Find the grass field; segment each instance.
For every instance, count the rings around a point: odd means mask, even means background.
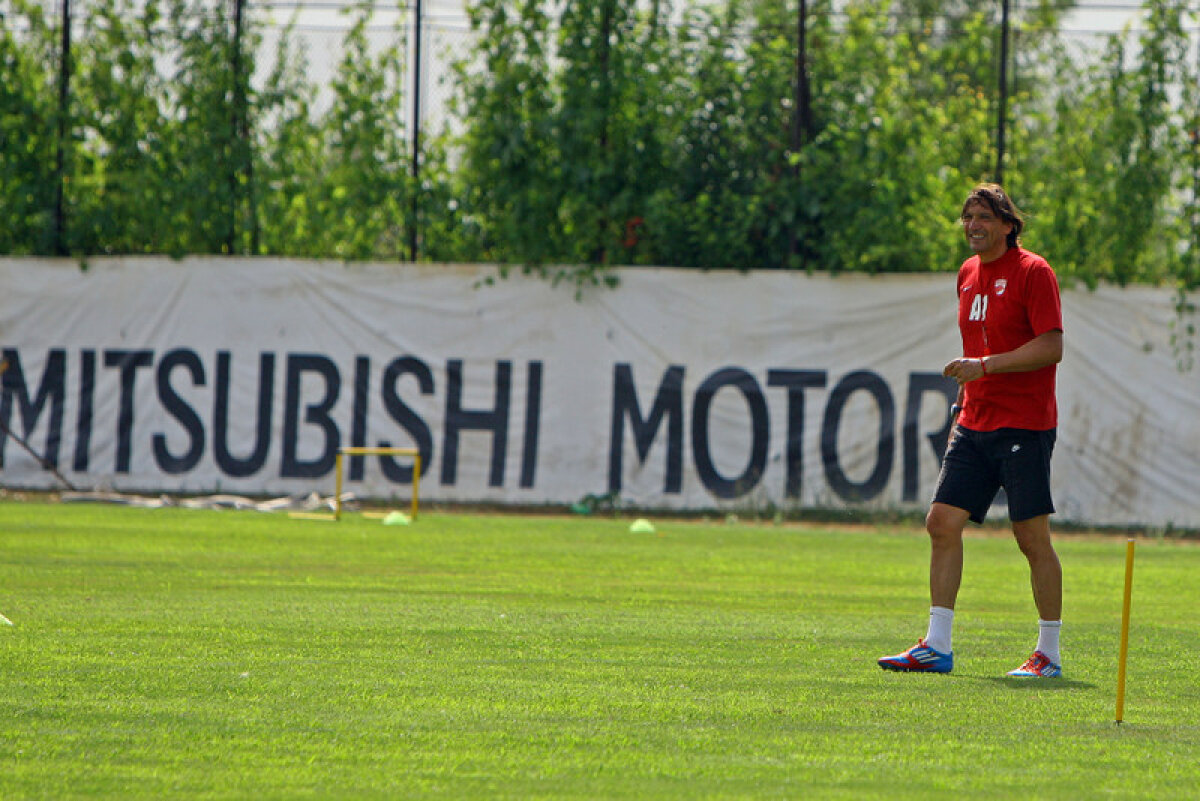
[[[927,624],[927,543],[923,532],[907,527],[834,527],[660,521],[658,534],[631,534],[629,520],[433,514],[406,528],[350,515],[338,525],[251,512],[0,502],[0,611],[16,625],[0,625],[0,799],[332,798],[562,799],[845,798],[1193,798],[1200,787],[1200,623],[1200,546],[1148,539],[1137,550],[1125,724],[1113,724],[1125,546],[1123,537],[1068,535],[1058,539],[1066,576],[1065,679],[1031,682],[1003,677],[1033,646],[1037,626],[1023,559],[1010,539],[993,531],[971,538],[956,628],[956,670],[949,676],[884,673],[874,659],[912,644]]]

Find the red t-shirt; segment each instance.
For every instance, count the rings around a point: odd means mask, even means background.
[[[1018,247],[1010,248],[1000,259],[981,265],[978,255],[967,259],[958,273],[959,323],[965,357],[978,357],[1010,351],[1047,332],[1062,329],[1061,301],[1056,276],[1046,260],[1034,253]],[[1057,409],[1055,395],[1056,365],[1052,364],[1031,372],[991,374],[965,384],[963,406],[958,422],[966,428],[979,431],[991,431],[1001,428],[1048,430],[1057,427]]]

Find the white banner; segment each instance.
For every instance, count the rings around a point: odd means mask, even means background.
[[[759,510],[809,508],[922,509],[933,491],[954,384],[940,377],[941,365],[958,353],[953,276],[815,276],[775,270],[744,274],[665,269],[623,269],[616,290],[576,288],[483,266],[314,263],[294,260],[117,258],[77,261],[0,259],[0,350],[7,363],[0,390],[0,481],[11,488],[53,489],[57,478],[19,445],[18,437],[76,486],[139,492],[277,494],[333,491],[335,451],[342,446],[413,446],[422,452],[421,497],[433,501],[566,505],[592,494],[642,508]],[[1200,456],[1200,373],[1181,364],[1188,320],[1178,323],[1174,294],[1166,289],[1064,290],[1065,357],[1059,372],[1060,428],[1053,469],[1059,518],[1082,523],[1200,528],[1200,509],[1192,502]],[[410,458],[372,455],[347,458],[345,490],[380,499],[408,497],[412,475]]]

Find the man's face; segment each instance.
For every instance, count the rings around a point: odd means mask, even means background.
[[[980,256],[982,262],[987,262],[997,259],[1008,250],[1007,237],[1013,228],[1012,224],[1004,221],[992,211],[990,207],[980,202],[972,202],[965,207],[961,218],[967,242],[974,253]]]

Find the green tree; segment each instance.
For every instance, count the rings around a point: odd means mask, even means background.
[[[467,216],[480,233],[479,256],[507,263],[584,265],[554,275],[582,281],[602,280],[593,267],[636,260],[647,213],[646,199],[663,178],[663,118],[670,113],[662,101],[669,29],[663,23],[665,5],[641,11],[633,0],[602,0],[596,3],[565,2],[558,18],[553,21],[542,3],[484,0],[470,7],[472,25],[480,32],[479,69],[460,64],[458,108],[467,124],[459,176]]]
[[[479,233],[476,247],[466,254],[470,258],[516,263],[543,263],[557,256],[553,245],[560,198],[551,188],[560,165],[553,148],[552,116],[555,100],[551,85],[550,52],[550,19],[539,0],[514,3],[503,0],[481,0],[468,8],[472,28],[480,34],[473,60],[456,65],[459,87],[456,107],[466,127],[461,144],[462,155],[458,174],[465,220]]]
[[[163,252],[164,212],[173,196],[167,181],[172,155],[167,148],[170,123],[163,112],[169,93],[156,65],[163,56],[156,28],[161,21],[157,2],[146,2],[138,16],[131,0],[114,3],[95,3],[82,7],[75,25],[88,33],[75,44],[76,70],[72,95],[71,180],[69,229],[69,251],[83,254]]]
[[[174,114],[166,142],[170,214],[169,241],[162,243],[168,252],[232,254],[246,251],[243,216],[245,165],[250,157],[247,143],[239,129],[234,102],[239,92],[251,93],[247,85],[238,86],[233,67],[235,60],[233,24],[226,4],[209,5],[200,0],[169,0],[168,9],[176,65],[172,80]],[[239,79],[245,82],[249,69]]]
[[[420,157],[420,183],[415,187],[419,259],[424,261],[441,262],[461,262],[475,260],[479,241],[479,226],[466,214],[460,201],[456,173],[451,163],[455,146],[453,134],[444,130],[432,135],[423,135]]]
[[[74,253],[244,253],[249,144],[239,127],[234,98],[249,94],[246,75],[235,75],[233,24],[223,3],[215,7],[198,0],[137,1],[121,0],[117,4],[93,3],[80,7],[79,36],[75,38],[79,69],[73,82],[69,248]],[[242,45],[248,53],[256,48],[253,41]]]
[[[1186,234],[1187,247],[1185,253],[1183,268],[1180,272],[1179,282],[1184,290],[1192,290],[1200,286],[1200,55],[1195,62],[1186,62],[1182,71],[1181,110],[1184,140],[1181,161],[1181,173],[1182,195],[1185,199],[1180,222]],[[1189,19],[1193,30],[1200,28],[1200,8],[1190,12]]]
[[[963,196],[974,183],[993,178],[996,161],[996,137],[999,23],[997,7],[947,3],[947,13],[931,17],[926,3],[908,11],[904,3],[855,2],[847,7],[848,20],[831,47],[823,50],[818,83],[826,87],[819,98],[824,126],[809,154],[822,188],[826,245],[822,266],[830,270],[921,272],[956,269],[965,252],[956,219]]]
[[[1100,281],[1156,283],[1178,277],[1187,282],[1190,223],[1180,211],[1187,193],[1189,136],[1179,100],[1195,81],[1184,23],[1188,12],[1182,0],[1148,0],[1144,32],[1136,55],[1131,57],[1123,34],[1113,36],[1097,64],[1082,69],[1074,62],[1060,61],[1042,111],[1032,101],[1022,117],[1028,123],[1020,138],[1044,145],[1032,147],[1020,165],[1021,183],[1038,202],[1028,239],[1055,264],[1061,275],[1093,285]]]
[[[4,224],[0,226],[0,253],[26,254],[49,253],[54,248],[53,213],[57,180],[55,172],[58,114],[55,34],[38,4],[20,0],[11,0],[0,18],[0,197],[3,203]]]
[[[665,29],[657,17],[639,12],[637,3],[626,0],[598,0],[592,3],[567,2],[560,20],[558,56],[564,64],[559,75],[559,104],[553,125],[560,166],[558,227],[568,261],[598,265],[626,262],[636,248],[646,211],[645,199],[663,179],[662,112],[654,99],[660,96]]]
[[[323,122],[324,170],[314,190],[316,224],[311,232],[323,253],[349,259],[400,256],[405,250],[405,228],[410,193],[400,84],[403,78],[399,42],[391,44],[377,56],[371,56],[365,30],[373,14],[371,2],[361,2],[354,8],[355,20],[343,42],[344,54],[332,83],[334,102]]]
[[[350,259],[406,257],[408,231],[418,225],[424,259],[536,265],[557,280],[604,281],[612,264],[654,264],[709,268],[792,268],[878,272],[953,270],[965,252],[954,217],[965,190],[995,170],[1000,5],[957,0],[812,0],[806,24],[811,106],[802,141],[796,142],[797,4],[788,0],[681,0],[682,25],[668,0],[478,0],[468,7],[478,46],[455,70],[457,120],[448,129],[423,137],[419,183],[409,173],[412,135],[401,104],[405,39],[402,27],[381,50],[367,32],[375,3],[358,0],[324,112],[289,26],[265,82],[250,83],[262,38],[252,19],[238,40],[228,4],[201,0],[81,0],[77,3],[67,141],[57,141],[57,28],[31,0],[8,0],[0,19],[0,190],[8,223],[0,232],[0,253],[53,252],[57,148],[66,154],[67,245],[75,253],[255,253]],[[1141,41],[1117,34],[1092,59],[1071,54],[1058,33],[1067,0],[1015,4],[1006,185],[1033,218],[1025,239],[1071,281],[1175,282],[1187,290],[1200,280],[1200,76],[1188,34],[1200,13],[1188,0],[1145,0]]]
[[[322,236],[320,219],[315,211],[324,163],[324,137],[313,110],[316,98],[316,87],[307,81],[308,64],[303,53],[294,43],[295,14],[282,30],[272,66],[257,99],[255,114],[257,120],[254,175],[258,184],[256,194],[261,230],[259,247],[262,254],[314,257],[325,255],[318,244]]]
[[[787,266],[791,257],[791,234],[811,222],[800,217],[804,196],[794,171],[796,154],[790,153],[792,82],[795,71],[794,52],[787,15],[778,4],[732,2],[723,9],[701,10],[689,18],[679,42],[678,66],[672,71],[671,98],[673,109],[666,151],[669,155],[669,177],[654,192],[646,225],[653,242],[657,263],[702,267],[743,269]],[[738,35],[741,30],[750,30],[745,39]]]

